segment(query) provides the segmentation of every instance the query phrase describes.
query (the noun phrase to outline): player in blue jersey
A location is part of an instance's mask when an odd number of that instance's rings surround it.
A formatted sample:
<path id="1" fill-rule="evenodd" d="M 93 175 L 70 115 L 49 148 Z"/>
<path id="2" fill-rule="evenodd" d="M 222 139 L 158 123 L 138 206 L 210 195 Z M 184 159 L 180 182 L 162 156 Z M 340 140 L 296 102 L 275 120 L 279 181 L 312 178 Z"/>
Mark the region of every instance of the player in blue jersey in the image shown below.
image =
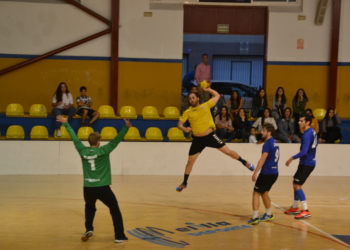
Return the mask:
<path id="1" fill-rule="evenodd" d="M 257 166 L 252 176 L 252 180 L 255 184 L 253 194 L 253 199 L 252 203 L 253 207 L 253 215 L 252 219 L 247 222 L 250 224 L 255 225 L 260 223 L 260 222 L 273 220 L 274 218 L 271 209 L 271 201 L 269 196 L 269 192 L 272 186 L 276 181 L 278 177 L 278 165 L 279 157 L 280 153 L 278 144 L 273 137 L 275 131 L 273 126 L 270 124 L 263 124 L 262 137 L 265 141 L 262 150 L 262 154 Z M 263 202 L 266 209 L 266 213 L 260 218 L 258 217 L 260 201 L 260 195 L 262 198 Z M 258 177 L 259 170 L 260 172 Z"/>
<path id="2" fill-rule="evenodd" d="M 294 202 L 291 208 L 290 208 L 283 213 L 288 214 L 298 214 L 293 218 L 300 219 L 308 217 L 311 217 L 307 204 L 305 195 L 302 189 L 302 186 L 305 182 L 314 169 L 316 164 L 316 149 L 318 144 L 316 132 L 310 126 L 312 119 L 311 115 L 306 114 L 302 114 L 299 121 L 299 125 L 301 129 L 306 129 L 302 137 L 300 149 L 299 153 L 293 156 L 286 162 L 286 166 L 289 166 L 292 161 L 296 159 L 300 158 L 298 167 L 297 171 L 294 176 L 293 186 L 294 190 Z M 299 199 L 302 204 L 302 209 L 301 212 L 298 208 Z"/>

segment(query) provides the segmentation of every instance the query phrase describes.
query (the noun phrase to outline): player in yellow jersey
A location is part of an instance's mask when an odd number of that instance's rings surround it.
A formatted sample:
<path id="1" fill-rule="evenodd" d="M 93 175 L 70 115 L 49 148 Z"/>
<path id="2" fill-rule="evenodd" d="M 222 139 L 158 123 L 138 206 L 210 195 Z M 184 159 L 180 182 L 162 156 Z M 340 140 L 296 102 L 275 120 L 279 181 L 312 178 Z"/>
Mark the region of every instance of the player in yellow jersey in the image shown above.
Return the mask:
<path id="1" fill-rule="evenodd" d="M 212 95 L 212 99 L 202 104 L 199 103 L 199 97 L 198 93 L 190 93 L 189 96 L 190 107 L 186 110 L 180 118 L 177 127 L 187 133 L 191 131 L 193 132 L 193 141 L 190 148 L 188 161 L 185 169 L 184 180 L 182 184 L 176 188 L 176 191 L 180 192 L 187 187 L 187 182 L 189 175 L 196 160 L 205 147 L 209 147 L 216 148 L 225 154 L 239 161 L 250 170 L 254 172 L 254 166 L 250 163 L 243 159 L 234 151 L 229 149 L 225 144 L 215 133 L 215 125 L 210 110 L 219 100 L 220 96 L 218 92 L 210 88 L 206 88 L 202 90 L 209 93 Z M 184 127 L 184 124 L 188 120 L 191 127 Z"/>

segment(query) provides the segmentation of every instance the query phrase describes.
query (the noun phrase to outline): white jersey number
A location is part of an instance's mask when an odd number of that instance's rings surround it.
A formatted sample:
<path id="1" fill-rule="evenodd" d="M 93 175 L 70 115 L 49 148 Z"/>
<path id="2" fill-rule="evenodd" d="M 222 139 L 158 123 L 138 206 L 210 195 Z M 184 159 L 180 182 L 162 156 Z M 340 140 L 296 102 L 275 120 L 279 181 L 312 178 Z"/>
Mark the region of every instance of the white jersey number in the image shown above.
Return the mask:
<path id="1" fill-rule="evenodd" d="M 316 148 L 318 142 L 317 141 L 317 136 L 315 131 L 313 131 L 314 141 L 312 147 L 312 148 Z"/>
<path id="2" fill-rule="evenodd" d="M 274 162 L 277 162 L 278 161 L 280 157 L 280 152 L 278 148 L 275 153 L 275 158 Z"/>
<path id="3" fill-rule="evenodd" d="M 88 160 L 88 162 L 89 162 L 91 166 L 91 170 L 94 171 L 96 170 L 95 165 L 95 161 L 93 158 L 92 160 Z"/>

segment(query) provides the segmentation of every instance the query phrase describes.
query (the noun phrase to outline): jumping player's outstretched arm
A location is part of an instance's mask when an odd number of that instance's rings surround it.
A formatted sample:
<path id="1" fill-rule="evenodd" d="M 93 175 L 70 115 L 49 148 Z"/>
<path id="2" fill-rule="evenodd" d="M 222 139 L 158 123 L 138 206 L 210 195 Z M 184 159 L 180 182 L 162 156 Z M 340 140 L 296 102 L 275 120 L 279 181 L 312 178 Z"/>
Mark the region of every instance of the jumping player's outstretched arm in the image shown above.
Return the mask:
<path id="1" fill-rule="evenodd" d="M 209 87 L 208 88 L 204 88 L 203 91 L 208 92 L 212 95 L 212 100 L 216 105 L 217 103 L 218 102 L 220 98 L 220 94 L 216 91 L 212 89 Z"/>
<path id="2" fill-rule="evenodd" d="M 64 127 L 68 130 L 67 131 L 71 137 L 73 142 L 75 146 L 78 151 L 84 148 L 86 148 L 85 147 L 78 137 L 77 137 L 75 133 L 68 122 L 68 119 L 63 117 L 63 116 L 60 115 L 56 117 L 56 120 L 62 123 Z"/>
<path id="3" fill-rule="evenodd" d="M 116 137 L 107 144 L 103 146 L 100 147 L 103 153 L 108 154 L 112 152 L 122 140 L 125 136 L 131 126 L 132 126 L 129 120 L 128 119 L 124 119 L 125 123 L 125 125 L 121 131 L 120 131 Z"/>

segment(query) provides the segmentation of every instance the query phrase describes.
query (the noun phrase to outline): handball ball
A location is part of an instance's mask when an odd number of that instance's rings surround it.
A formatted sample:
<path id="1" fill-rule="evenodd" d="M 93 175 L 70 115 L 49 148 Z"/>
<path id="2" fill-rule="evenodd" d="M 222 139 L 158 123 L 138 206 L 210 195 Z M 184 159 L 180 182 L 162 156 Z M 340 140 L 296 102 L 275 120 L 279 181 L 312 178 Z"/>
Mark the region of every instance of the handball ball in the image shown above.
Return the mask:
<path id="1" fill-rule="evenodd" d="M 205 80 L 201 82 L 200 81 L 200 86 L 203 88 L 208 88 L 209 87 L 209 83 Z"/>

